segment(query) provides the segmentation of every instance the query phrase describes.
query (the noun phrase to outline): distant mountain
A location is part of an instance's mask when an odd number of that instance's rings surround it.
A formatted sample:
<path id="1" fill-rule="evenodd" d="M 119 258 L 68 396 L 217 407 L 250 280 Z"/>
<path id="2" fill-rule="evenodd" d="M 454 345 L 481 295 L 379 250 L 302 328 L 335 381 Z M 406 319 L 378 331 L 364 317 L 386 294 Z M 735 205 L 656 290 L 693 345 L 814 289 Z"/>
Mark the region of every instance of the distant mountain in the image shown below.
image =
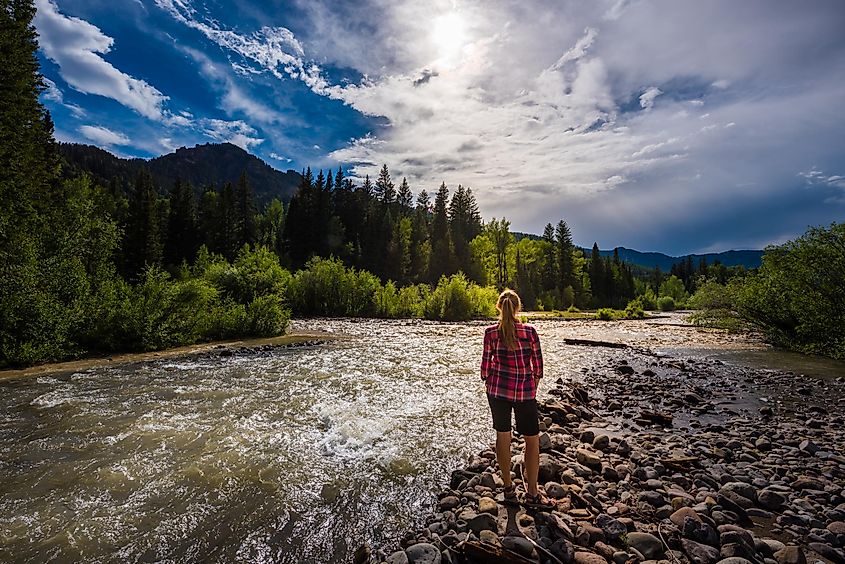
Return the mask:
<path id="1" fill-rule="evenodd" d="M 732 250 L 719 253 L 695 254 L 679 256 L 672 256 L 655 252 L 643 252 L 623 247 L 618 247 L 619 256 L 622 261 L 652 269 L 659 266 L 661 270 L 665 272 L 671 269 L 672 265 L 684 260 L 690 256 L 696 269 L 702 257 L 706 259 L 708 264 L 712 264 L 717 261 L 726 266 L 734 266 L 741 265 L 747 268 L 755 268 L 760 267 L 763 250 Z M 613 250 L 600 250 L 601 256 L 613 256 Z M 589 255 L 591 249 L 585 249 L 585 253 Z"/>
<path id="2" fill-rule="evenodd" d="M 259 158 L 230 143 L 198 145 L 192 148 L 181 148 L 172 153 L 149 160 L 119 158 L 104 150 L 94 146 L 62 142 L 59 147 L 60 152 L 65 158 L 73 171 L 86 171 L 98 182 L 107 186 L 115 177 L 123 190 L 128 188 L 142 169 L 148 169 L 161 193 L 166 193 L 178 178 L 191 183 L 199 195 L 209 184 L 218 187 L 227 182 L 236 183 L 243 172 L 247 172 L 257 203 L 261 207 L 275 197 L 287 202 L 295 192 L 302 176 L 294 170 L 282 172 L 271 167 Z"/>

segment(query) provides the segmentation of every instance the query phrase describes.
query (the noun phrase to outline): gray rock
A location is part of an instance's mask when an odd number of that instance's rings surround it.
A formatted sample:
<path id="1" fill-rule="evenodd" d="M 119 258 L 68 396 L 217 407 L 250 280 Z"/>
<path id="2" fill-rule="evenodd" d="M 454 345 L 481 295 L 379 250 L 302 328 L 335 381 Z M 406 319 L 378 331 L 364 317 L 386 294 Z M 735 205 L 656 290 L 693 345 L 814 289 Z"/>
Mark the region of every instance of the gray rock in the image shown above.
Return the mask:
<path id="1" fill-rule="evenodd" d="M 567 494 L 567 489 L 560 484 L 556 482 L 547 482 L 544 486 L 545 491 L 548 496 L 555 499 L 559 499 L 565 497 Z"/>
<path id="2" fill-rule="evenodd" d="M 539 480 L 544 483 L 551 481 L 556 481 L 560 479 L 560 475 L 563 467 L 559 461 L 555 458 L 546 453 L 541 453 L 539 459 Z"/>
<path id="3" fill-rule="evenodd" d="M 597 554 L 590 552 L 576 552 L 574 559 L 575 564 L 607 564 L 607 560 L 603 557 Z"/>
<path id="4" fill-rule="evenodd" d="M 501 545 L 500 540 L 497 534 L 490 530 L 482 530 L 479 534 L 479 540 L 486 543 L 494 545 Z"/>
<path id="5" fill-rule="evenodd" d="M 701 521 L 701 519 L 694 509 L 687 507 L 682 507 L 678 509 L 678 510 L 671 514 L 669 518 L 673 524 L 674 524 L 680 529 L 682 529 L 684 522 L 685 518 L 689 517 L 697 521 Z"/>
<path id="6" fill-rule="evenodd" d="M 639 532 L 632 532 L 627 534 L 625 541 L 628 547 L 635 549 L 648 559 L 655 558 L 663 554 L 663 545 L 660 539 L 649 533 Z"/>
<path id="7" fill-rule="evenodd" d="M 433 545 L 428 543 L 419 543 L 409 547 L 405 550 L 409 564 L 441 564 L 441 555 L 439 549 Z"/>
<path id="8" fill-rule="evenodd" d="M 718 564 L 754 564 L 747 559 L 740 557 L 728 557 L 719 561 Z"/>
<path id="9" fill-rule="evenodd" d="M 467 528 L 477 535 L 483 530 L 497 531 L 497 519 L 488 513 L 483 513 L 476 516 L 468 521 L 467 522 Z"/>
<path id="10" fill-rule="evenodd" d="M 554 542 L 549 549 L 553 554 L 565 564 L 569 564 L 574 561 L 574 548 L 571 542 L 562 538 Z"/>
<path id="11" fill-rule="evenodd" d="M 807 545 L 808 547 L 820 555 L 832 561 L 832 562 L 841 563 L 845 562 L 845 550 L 835 548 L 826 543 L 812 542 Z"/>
<path id="12" fill-rule="evenodd" d="M 782 494 L 770 489 L 763 489 L 758 494 L 757 499 L 758 505 L 770 510 L 778 510 L 786 503 L 786 499 Z"/>
<path id="13" fill-rule="evenodd" d="M 643 491 L 638 495 L 638 500 L 649 504 L 655 507 L 659 507 L 667 504 L 664 498 L 659 492 L 653 491 Z"/>
<path id="14" fill-rule="evenodd" d="M 581 432 L 579 438 L 580 442 L 585 443 L 592 444 L 595 437 L 594 431 L 586 430 Z"/>
<path id="15" fill-rule="evenodd" d="M 605 514 L 601 514 L 596 517 L 595 522 L 597 526 L 601 528 L 608 540 L 613 541 L 620 538 L 627 533 L 627 527 L 620 521 Z"/>
<path id="16" fill-rule="evenodd" d="M 681 539 L 681 543 L 684 551 L 687 555 L 693 564 L 713 564 L 721 558 L 719 550 L 713 547 L 687 539 Z"/>
<path id="17" fill-rule="evenodd" d="M 386 560 L 387 564 L 409 564 L 409 560 L 407 555 L 405 551 L 397 551 L 392 554 Z"/>
<path id="18" fill-rule="evenodd" d="M 455 509 L 460 505 L 460 501 L 458 497 L 449 495 L 443 498 L 439 501 L 438 506 L 441 511 Z"/>
<path id="19" fill-rule="evenodd" d="M 723 485 L 719 492 L 726 496 L 730 493 L 734 493 L 752 502 L 755 502 L 757 498 L 757 493 L 754 487 L 749 484 L 742 482 L 730 482 Z"/>

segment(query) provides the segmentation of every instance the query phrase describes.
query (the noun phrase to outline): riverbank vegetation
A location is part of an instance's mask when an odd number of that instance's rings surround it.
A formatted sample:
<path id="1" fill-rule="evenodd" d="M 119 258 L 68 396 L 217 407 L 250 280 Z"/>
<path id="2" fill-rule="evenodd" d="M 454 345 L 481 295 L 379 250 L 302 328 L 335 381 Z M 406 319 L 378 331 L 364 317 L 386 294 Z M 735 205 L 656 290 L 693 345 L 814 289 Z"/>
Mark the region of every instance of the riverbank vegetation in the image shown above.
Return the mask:
<path id="1" fill-rule="evenodd" d="M 713 280 L 704 281 L 691 300 L 693 306 L 699 310 L 692 318 L 697 324 L 736 330 L 753 329 L 761 332 L 768 341 L 776 345 L 806 353 L 823 355 L 845 360 L 845 252 L 845 224 L 835 223 L 830 226 L 810 228 L 803 236 L 782 245 L 767 248 L 760 268 L 746 276 L 736 277 L 724 283 Z"/>

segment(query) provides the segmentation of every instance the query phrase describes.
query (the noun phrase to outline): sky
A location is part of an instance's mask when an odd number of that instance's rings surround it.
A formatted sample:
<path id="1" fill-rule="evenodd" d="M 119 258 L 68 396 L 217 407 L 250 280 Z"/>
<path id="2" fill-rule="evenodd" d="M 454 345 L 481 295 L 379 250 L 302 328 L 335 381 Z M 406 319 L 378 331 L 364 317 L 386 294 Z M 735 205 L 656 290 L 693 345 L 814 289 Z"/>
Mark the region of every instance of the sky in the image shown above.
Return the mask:
<path id="1" fill-rule="evenodd" d="M 47 87 L 41 98 L 53 115 L 58 140 L 94 144 L 121 156 L 154 157 L 182 147 L 211 142 L 233 142 L 281 170 L 343 168 L 354 177 L 375 176 L 384 162 L 396 180 L 406 176 L 413 190 L 433 193 L 441 183 L 471 187 L 485 219 L 506 217 L 515 231 L 541 233 L 545 224 L 566 220 L 578 245 L 618 246 L 675 254 L 761 248 L 797 237 L 809 227 L 845 220 L 845 5 L 842 1 L 730 0 L 493 0 L 465 1 L 373 0 L 351 1 L 36 0 L 41 64 Z"/>

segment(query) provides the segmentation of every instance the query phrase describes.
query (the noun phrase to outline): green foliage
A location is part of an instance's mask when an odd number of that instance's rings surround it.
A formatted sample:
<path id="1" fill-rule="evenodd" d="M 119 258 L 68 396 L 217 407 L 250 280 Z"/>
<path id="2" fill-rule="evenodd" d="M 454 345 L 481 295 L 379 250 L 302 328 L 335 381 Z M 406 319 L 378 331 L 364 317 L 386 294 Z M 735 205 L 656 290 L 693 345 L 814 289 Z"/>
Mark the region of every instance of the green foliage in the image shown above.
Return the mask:
<path id="1" fill-rule="evenodd" d="M 735 294 L 737 290 L 736 283 L 721 284 L 714 280 L 706 280 L 699 284 L 697 291 L 690 299 L 688 303 L 689 307 L 696 310 L 690 317 L 691 322 L 700 326 L 725 329 L 734 332 L 747 328 L 747 325 L 738 314 Z"/>
<path id="2" fill-rule="evenodd" d="M 674 298 L 671 296 L 666 295 L 660 297 L 657 302 L 658 308 L 661 311 L 674 311 L 676 308 L 676 304 Z"/>
<path id="3" fill-rule="evenodd" d="M 672 310 L 675 306 L 682 307 L 689 298 L 689 296 L 682 280 L 674 275 L 670 275 L 660 286 L 659 290 L 660 300 L 658 300 L 658 307 L 663 311 L 670 311 L 661 307 L 660 303 L 668 303 L 661 300 L 665 297 L 672 297 Z"/>
<path id="4" fill-rule="evenodd" d="M 639 300 L 639 303 L 642 308 L 647 311 L 652 311 L 658 309 L 657 304 L 657 297 L 651 287 L 647 286 L 644 290 L 642 294 L 638 295 L 636 299 Z"/>
<path id="5" fill-rule="evenodd" d="M 610 321 L 618 318 L 617 312 L 611 308 L 601 308 L 596 311 L 595 318 L 601 320 L 606 321 Z"/>
<path id="6" fill-rule="evenodd" d="M 575 306 L 573 305 L 571 305 L 566 311 L 570 313 L 580 313 L 581 310 Z"/>
<path id="7" fill-rule="evenodd" d="M 801 237 L 783 245 L 766 249 L 759 271 L 744 278 L 733 279 L 729 285 L 738 314 L 754 327 L 762 331 L 766 338 L 775 344 L 808 353 L 824 355 L 840 359 L 845 358 L 845 247 L 845 224 L 833 224 L 827 228 L 811 228 Z"/>
<path id="8" fill-rule="evenodd" d="M 629 319 L 638 318 L 643 318 L 645 315 L 644 310 L 642 306 L 642 301 L 638 298 L 636 298 L 630 302 L 629 302 L 624 311 L 624 316 Z"/>

